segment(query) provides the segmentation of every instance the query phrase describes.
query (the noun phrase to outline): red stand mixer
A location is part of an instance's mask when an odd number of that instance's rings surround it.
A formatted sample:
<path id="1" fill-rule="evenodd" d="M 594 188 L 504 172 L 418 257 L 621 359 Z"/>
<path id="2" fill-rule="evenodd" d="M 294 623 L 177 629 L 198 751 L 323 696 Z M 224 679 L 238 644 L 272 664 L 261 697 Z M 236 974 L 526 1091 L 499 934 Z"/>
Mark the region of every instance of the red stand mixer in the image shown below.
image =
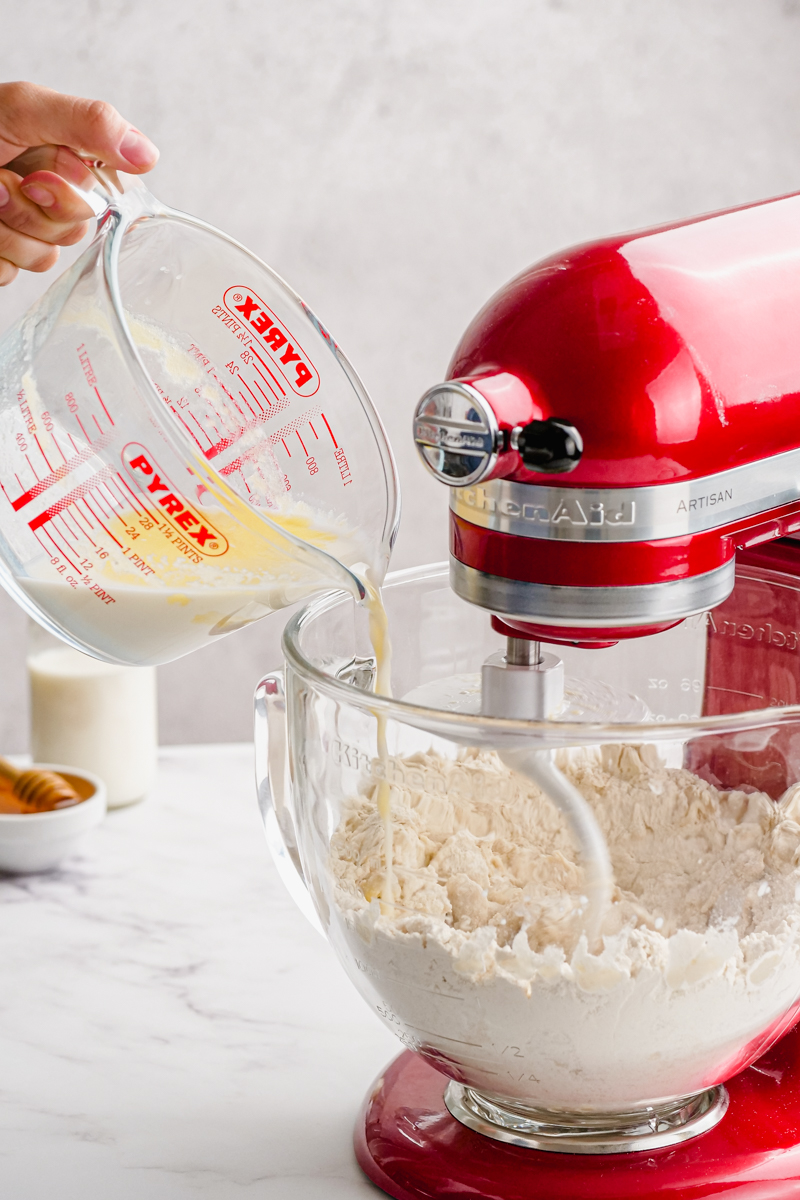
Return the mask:
<path id="1" fill-rule="evenodd" d="M 742 208 L 584 245 L 538 263 L 500 290 L 470 325 L 454 354 L 446 382 L 429 389 L 415 411 L 415 439 L 425 465 L 451 492 L 451 585 L 461 598 L 488 611 L 494 628 L 508 639 L 505 661 L 492 667 L 497 679 L 491 715 L 539 717 L 557 656 L 541 652 L 540 642 L 591 649 L 660 632 L 696 614 L 708 614 L 703 716 L 797 704 L 800 693 L 800 543 L 791 539 L 800 523 L 800 194 Z M 714 1128 L 676 1146 L 623 1154 L 546 1152 L 461 1122 L 443 1102 L 444 1076 L 412 1054 L 402 1055 L 375 1086 L 355 1135 L 359 1162 L 371 1179 L 397 1199 L 458 1195 L 510 1200 L 526 1197 L 670 1197 L 693 1200 L 732 1195 L 767 1200 L 800 1195 L 800 1047 L 794 1007 L 760 1044 L 773 1047 L 751 1067 L 752 1053 L 731 1064 L 728 1111 Z M 721 788 L 737 786 L 742 773 L 774 799 L 800 777 L 800 738 L 778 725 L 759 745 L 698 739 L 685 747 L 684 765 Z M 517 687 L 521 671 L 539 680 Z M 504 686 L 502 670 L 518 682 Z"/>

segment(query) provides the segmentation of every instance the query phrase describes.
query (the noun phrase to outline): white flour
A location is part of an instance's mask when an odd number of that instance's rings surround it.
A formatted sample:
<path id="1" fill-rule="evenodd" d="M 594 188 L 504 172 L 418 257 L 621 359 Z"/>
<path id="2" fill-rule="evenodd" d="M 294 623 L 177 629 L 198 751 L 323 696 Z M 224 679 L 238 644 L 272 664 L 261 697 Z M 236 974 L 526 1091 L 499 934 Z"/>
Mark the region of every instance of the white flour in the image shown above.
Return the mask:
<path id="1" fill-rule="evenodd" d="M 800 788 L 792 789 L 778 806 L 761 793 L 721 792 L 688 771 L 665 768 L 653 746 L 606 748 L 563 754 L 558 763 L 592 806 L 609 846 L 617 887 L 603 927 L 604 950 L 592 956 L 580 931 L 582 873 L 563 818 L 536 786 L 508 771 L 494 754 L 465 750 L 455 762 L 431 753 L 391 761 L 395 909 L 381 914 L 384 831 L 374 803 L 374 783 L 350 803 L 330 844 L 341 935 L 381 1014 L 408 1044 L 451 1066 L 457 1078 L 490 1092 L 544 1106 L 580 1111 L 625 1109 L 689 1094 L 731 1075 L 742 1061 L 742 1051 L 779 1021 L 800 995 L 800 911 L 795 890 L 800 884 Z"/>

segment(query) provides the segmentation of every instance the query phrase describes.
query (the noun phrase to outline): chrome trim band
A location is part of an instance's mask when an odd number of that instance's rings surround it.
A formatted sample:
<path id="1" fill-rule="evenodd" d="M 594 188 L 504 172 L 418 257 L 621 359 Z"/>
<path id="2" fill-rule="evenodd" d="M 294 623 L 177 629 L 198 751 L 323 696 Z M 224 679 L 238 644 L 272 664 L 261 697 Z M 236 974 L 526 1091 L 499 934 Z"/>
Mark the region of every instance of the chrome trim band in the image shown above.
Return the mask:
<path id="1" fill-rule="evenodd" d="M 608 587 L 561 586 L 518 581 L 488 574 L 450 558 L 450 579 L 453 590 L 464 600 L 502 616 L 557 626 L 579 625 L 588 628 L 646 625 L 681 619 L 714 607 L 727 598 L 735 584 L 735 560 L 702 575 L 655 584 Z"/>
<path id="2" fill-rule="evenodd" d="M 702 478 L 653 486 L 621 488 L 576 488 L 494 480 L 472 487 L 453 487 L 450 507 L 460 518 L 485 528 L 530 538 L 605 542 L 649 541 L 684 536 L 709 530 L 800 500 L 800 448 Z"/>
<path id="3" fill-rule="evenodd" d="M 679 1144 L 708 1131 L 721 1120 L 728 1108 L 728 1094 L 724 1086 L 714 1087 L 691 1097 L 638 1111 L 604 1114 L 577 1114 L 553 1112 L 524 1105 L 502 1103 L 452 1080 L 444 1091 L 444 1102 L 451 1115 L 468 1128 L 494 1140 L 525 1148 L 560 1153 L 595 1155 L 640 1152 Z"/>

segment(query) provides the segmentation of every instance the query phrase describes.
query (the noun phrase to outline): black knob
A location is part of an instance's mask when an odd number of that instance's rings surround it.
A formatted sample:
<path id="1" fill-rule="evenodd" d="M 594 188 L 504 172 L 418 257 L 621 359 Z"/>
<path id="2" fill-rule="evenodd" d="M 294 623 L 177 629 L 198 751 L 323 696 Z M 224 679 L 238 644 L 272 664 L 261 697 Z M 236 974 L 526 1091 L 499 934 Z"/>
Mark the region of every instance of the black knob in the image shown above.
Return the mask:
<path id="1" fill-rule="evenodd" d="M 564 473 L 572 471 L 579 463 L 583 450 L 582 438 L 576 428 L 565 419 L 551 417 L 545 420 L 535 420 L 523 427 L 516 429 L 512 437 L 512 443 L 518 451 L 525 466 L 532 471 L 547 473 Z"/>

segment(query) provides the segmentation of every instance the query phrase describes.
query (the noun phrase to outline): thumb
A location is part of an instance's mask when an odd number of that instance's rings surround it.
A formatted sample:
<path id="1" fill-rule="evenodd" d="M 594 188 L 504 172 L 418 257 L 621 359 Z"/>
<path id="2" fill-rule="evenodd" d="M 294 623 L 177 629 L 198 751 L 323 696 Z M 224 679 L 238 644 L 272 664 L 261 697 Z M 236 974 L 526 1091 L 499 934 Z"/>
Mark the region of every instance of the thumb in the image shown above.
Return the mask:
<path id="1" fill-rule="evenodd" d="M 48 88 L 25 82 L 0 84 L 0 165 L 9 162 L 27 148 L 51 144 L 66 146 L 83 156 L 98 159 L 109 166 L 133 174 L 146 172 L 155 165 L 159 152 L 152 142 L 125 120 L 109 103 L 61 94 Z"/>

